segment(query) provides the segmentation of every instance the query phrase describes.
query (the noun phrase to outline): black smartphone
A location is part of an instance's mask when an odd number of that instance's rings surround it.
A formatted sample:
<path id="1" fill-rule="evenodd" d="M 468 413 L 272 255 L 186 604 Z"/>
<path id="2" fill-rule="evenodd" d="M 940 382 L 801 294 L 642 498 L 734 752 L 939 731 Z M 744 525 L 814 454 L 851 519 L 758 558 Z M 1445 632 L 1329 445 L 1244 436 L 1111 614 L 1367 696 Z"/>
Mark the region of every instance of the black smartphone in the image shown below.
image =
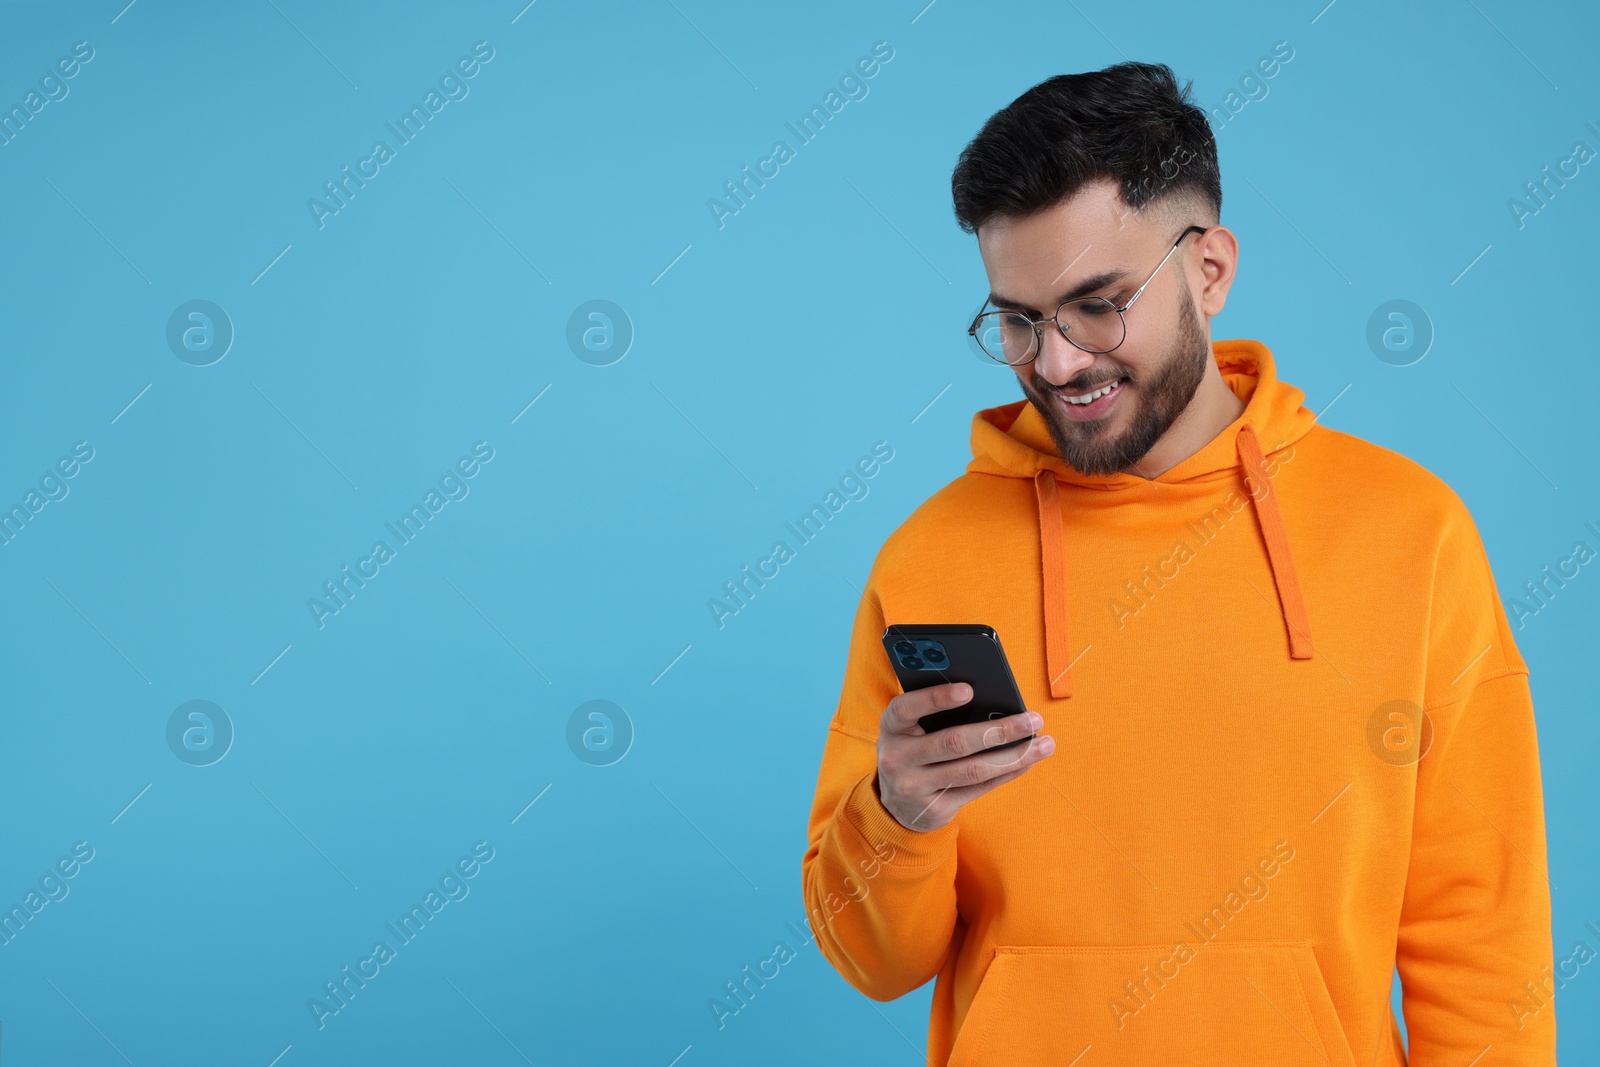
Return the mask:
<path id="1" fill-rule="evenodd" d="M 939 684 L 965 682 L 972 688 L 973 697 L 965 704 L 921 717 L 917 722 L 929 733 L 952 726 L 991 721 L 1026 711 L 997 634 L 987 625 L 962 624 L 958 625 L 891 625 L 883 632 L 883 644 L 903 690 L 907 693 Z M 1030 742 L 1037 734 L 1030 735 L 983 751 L 994 751 Z"/>

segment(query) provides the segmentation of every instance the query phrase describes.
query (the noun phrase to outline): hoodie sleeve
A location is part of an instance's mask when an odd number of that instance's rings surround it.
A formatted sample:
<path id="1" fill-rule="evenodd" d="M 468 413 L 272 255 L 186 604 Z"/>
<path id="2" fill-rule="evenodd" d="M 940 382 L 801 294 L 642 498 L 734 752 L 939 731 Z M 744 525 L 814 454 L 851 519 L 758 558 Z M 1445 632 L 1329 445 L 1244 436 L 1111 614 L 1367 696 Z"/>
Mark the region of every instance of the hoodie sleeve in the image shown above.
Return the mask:
<path id="1" fill-rule="evenodd" d="M 875 584 L 871 579 L 856 611 L 840 702 L 828 728 L 808 830 L 808 847 L 803 858 L 802 877 L 808 917 L 820 951 L 847 982 L 872 999 L 886 1002 L 912 991 L 936 975 L 956 936 L 956 821 L 927 833 L 907 829 L 884 807 L 876 791 L 878 723 L 886 706 L 901 691 L 880 640 L 885 623 Z"/>
<path id="2" fill-rule="evenodd" d="M 1488 1061 L 1504 1067 L 1554 1067 L 1556 1060 L 1551 912 L 1538 740 L 1526 666 L 1516 649 L 1478 532 L 1463 504 L 1455 497 L 1434 564 L 1426 708 L 1434 737 L 1417 764 L 1410 862 L 1398 934 L 1397 958 L 1412 1067 L 1471 1063 L 1492 1047 Z"/>

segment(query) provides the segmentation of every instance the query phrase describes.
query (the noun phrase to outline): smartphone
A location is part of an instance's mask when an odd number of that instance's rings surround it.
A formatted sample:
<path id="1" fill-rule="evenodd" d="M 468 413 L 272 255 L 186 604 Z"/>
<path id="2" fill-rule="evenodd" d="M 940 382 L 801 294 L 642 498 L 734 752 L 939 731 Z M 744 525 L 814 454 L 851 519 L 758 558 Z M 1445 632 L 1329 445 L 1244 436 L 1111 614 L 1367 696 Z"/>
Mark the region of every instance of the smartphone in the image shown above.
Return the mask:
<path id="1" fill-rule="evenodd" d="M 987 625 L 964 624 L 960 625 L 889 625 L 881 639 L 903 690 L 907 693 L 939 684 L 965 682 L 972 688 L 972 698 L 965 704 L 921 717 L 917 722 L 929 733 L 952 726 L 991 721 L 1026 711 L 996 632 Z M 1033 741 L 1037 734 L 1030 735 L 982 751 L 996 751 Z"/>

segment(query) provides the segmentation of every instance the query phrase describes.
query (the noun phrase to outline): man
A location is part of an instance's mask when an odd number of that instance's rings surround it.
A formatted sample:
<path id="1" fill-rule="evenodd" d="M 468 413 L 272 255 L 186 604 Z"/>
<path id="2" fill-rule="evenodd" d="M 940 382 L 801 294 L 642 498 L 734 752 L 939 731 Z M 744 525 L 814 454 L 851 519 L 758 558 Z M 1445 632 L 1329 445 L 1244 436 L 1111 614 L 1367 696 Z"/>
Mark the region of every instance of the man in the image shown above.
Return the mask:
<path id="1" fill-rule="evenodd" d="M 1432 473 L 1396 453 L 1319 424 L 1258 341 L 1209 341 L 1239 264 L 1236 237 L 1219 223 L 1221 182 L 1207 120 L 1165 66 L 1127 63 L 1043 82 L 992 117 L 962 154 L 952 180 L 958 223 L 977 237 L 991 292 L 972 339 L 1016 374 L 1026 399 L 975 414 L 967 470 L 920 506 L 881 548 L 856 615 L 841 698 L 827 735 L 802 867 L 807 906 L 820 950 L 851 985 L 875 1000 L 895 999 L 935 977 L 927 1062 L 951 1067 L 1138 1064 L 1406 1065 L 1408 1053 L 1389 1003 L 1398 965 L 1411 1065 L 1554 1065 L 1555 1036 L 1549 899 L 1538 749 L 1530 691 L 1476 527 L 1458 495 Z M 965 702 L 969 687 L 949 683 L 903 696 L 880 640 L 886 625 L 988 623 L 1000 636 L 1030 714 L 925 734 L 917 718 Z M 981 751 L 1033 733 L 1035 742 L 986 754 Z"/>

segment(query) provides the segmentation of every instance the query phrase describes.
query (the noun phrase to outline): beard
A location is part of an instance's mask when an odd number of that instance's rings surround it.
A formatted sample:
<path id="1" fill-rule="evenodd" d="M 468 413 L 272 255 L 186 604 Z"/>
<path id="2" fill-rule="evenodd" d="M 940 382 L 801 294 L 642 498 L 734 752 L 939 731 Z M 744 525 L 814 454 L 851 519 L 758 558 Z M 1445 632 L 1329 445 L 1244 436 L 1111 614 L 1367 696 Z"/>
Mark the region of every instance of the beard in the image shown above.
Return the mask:
<path id="1" fill-rule="evenodd" d="M 1061 411 L 1057 396 L 1080 395 L 1093 389 L 1096 385 L 1056 387 L 1034 372 L 1030 383 L 1019 378 L 1025 395 L 1042 417 L 1062 459 L 1084 475 L 1105 475 L 1123 472 L 1137 463 L 1167 431 L 1194 397 L 1213 356 L 1187 286 L 1183 286 L 1183 303 L 1179 317 L 1177 337 L 1171 351 L 1146 379 L 1135 379 L 1124 365 L 1110 359 L 1110 366 L 1128 379 L 1137 391 L 1132 396 L 1119 398 L 1119 406 L 1126 407 L 1129 399 L 1137 399 L 1130 426 L 1118 436 L 1111 436 L 1105 419 L 1082 423 L 1067 418 Z M 1101 386 L 1115 378 L 1100 379 Z"/>

